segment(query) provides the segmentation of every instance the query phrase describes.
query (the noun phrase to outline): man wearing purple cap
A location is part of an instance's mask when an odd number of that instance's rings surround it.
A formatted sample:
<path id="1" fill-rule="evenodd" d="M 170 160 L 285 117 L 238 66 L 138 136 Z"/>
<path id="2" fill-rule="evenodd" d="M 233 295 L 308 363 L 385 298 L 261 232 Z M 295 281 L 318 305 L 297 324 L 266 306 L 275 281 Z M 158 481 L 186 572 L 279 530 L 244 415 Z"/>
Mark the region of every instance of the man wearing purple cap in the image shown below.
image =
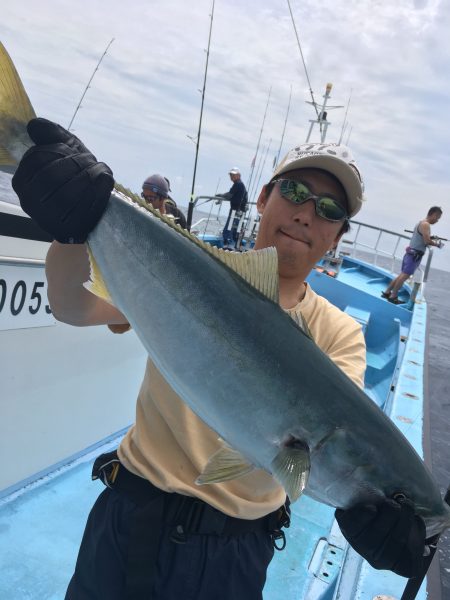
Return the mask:
<path id="1" fill-rule="evenodd" d="M 206 600 L 261 600 L 267 567 L 273 556 L 275 543 L 284 535 L 280 529 L 290 523 L 284 488 L 267 472 L 260 469 L 234 480 L 200 487 L 194 483 L 210 456 L 220 448 L 216 433 L 191 412 L 150 358 L 137 402 L 136 420 L 115 452 L 97 458 L 93 473 L 106 484 L 89 516 L 74 573 L 65 600 L 179 599 Z M 362 386 L 365 368 L 365 345 L 361 327 L 346 314 L 315 293 L 305 281 L 318 259 L 336 244 L 363 203 L 363 182 L 348 148 L 331 144 L 307 144 L 291 149 L 262 190 L 256 203 L 261 219 L 255 248 L 276 247 L 279 258 L 279 304 L 292 318 L 305 320 L 317 345 L 358 385 Z M 70 324 L 128 326 L 126 317 L 108 303 L 92 295 L 82 286 L 88 263 L 84 243 L 106 209 L 114 182 L 111 170 L 93 156 L 80 140 L 58 125 L 36 118 L 27 127 L 35 146 L 25 153 L 12 182 L 24 210 L 59 241 L 53 243 L 47 256 L 48 298 L 56 318 Z M 425 544 L 425 526 L 409 504 L 386 499 L 376 504 L 335 511 L 336 518 L 346 539 L 377 569 L 390 569 L 406 578 L 420 573 Z M 198 378 L 211 376 L 207 373 L 198 373 Z"/>
<path id="2" fill-rule="evenodd" d="M 165 205 L 165 201 L 168 197 L 169 193 L 169 185 L 166 179 L 162 175 L 154 174 L 145 179 L 143 183 L 141 196 L 147 203 L 151 204 L 154 209 L 159 210 L 162 214 L 166 214 Z"/>
<path id="3" fill-rule="evenodd" d="M 141 196 L 147 203 L 151 204 L 154 209 L 159 210 L 161 214 L 166 214 L 173 217 L 175 222 L 185 229 L 186 227 L 186 219 L 181 210 L 177 207 L 175 201 L 169 196 L 170 188 L 170 181 L 165 177 L 157 173 L 146 178 L 142 186 Z"/>

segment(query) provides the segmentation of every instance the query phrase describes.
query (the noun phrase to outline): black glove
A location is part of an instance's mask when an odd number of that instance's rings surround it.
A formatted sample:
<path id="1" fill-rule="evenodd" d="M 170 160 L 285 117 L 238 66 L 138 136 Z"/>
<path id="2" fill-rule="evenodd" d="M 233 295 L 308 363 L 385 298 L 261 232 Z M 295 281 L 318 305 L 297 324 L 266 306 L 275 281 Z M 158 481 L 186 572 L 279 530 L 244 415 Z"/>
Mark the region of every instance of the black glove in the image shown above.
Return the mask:
<path id="1" fill-rule="evenodd" d="M 25 153 L 12 179 L 12 186 L 19 198 L 22 209 L 34 219 L 42 229 L 54 236 L 61 243 L 83 243 L 99 221 L 105 209 L 114 185 L 112 170 L 105 164 L 97 161 L 96 157 L 89 151 L 79 139 L 61 126 L 42 118 L 30 120 L 27 127 L 28 133 L 35 145 Z"/>
<path id="2" fill-rule="evenodd" d="M 335 516 L 343 534 L 352 547 L 376 569 L 390 570 L 399 575 L 410 578 L 419 575 L 423 567 L 426 531 L 424 521 L 418 516 L 414 514 L 414 509 L 411 502 L 405 499 L 400 503 L 393 500 L 387 500 L 378 506 L 370 505 L 359 505 L 347 510 L 336 509 Z"/>

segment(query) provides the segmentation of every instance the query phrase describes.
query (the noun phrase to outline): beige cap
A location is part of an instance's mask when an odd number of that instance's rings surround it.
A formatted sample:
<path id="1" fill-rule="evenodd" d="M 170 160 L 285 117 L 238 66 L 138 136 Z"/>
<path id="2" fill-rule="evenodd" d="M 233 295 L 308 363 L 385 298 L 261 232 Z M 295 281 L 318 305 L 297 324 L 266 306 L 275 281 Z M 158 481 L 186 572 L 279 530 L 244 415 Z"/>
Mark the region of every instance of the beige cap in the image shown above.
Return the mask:
<path id="1" fill-rule="evenodd" d="M 338 179 L 346 192 L 349 211 L 349 216 L 353 217 L 361 208 L 364 200 L 364 183 L 349 148 L 343 145 L 330 143 L 308 143 L 296 147 L 289 151 L 276 168 L 271 179 L 277 178 L 284 173 L 298 169 L 307 168 L 318 168 L 328 171 Z"/>

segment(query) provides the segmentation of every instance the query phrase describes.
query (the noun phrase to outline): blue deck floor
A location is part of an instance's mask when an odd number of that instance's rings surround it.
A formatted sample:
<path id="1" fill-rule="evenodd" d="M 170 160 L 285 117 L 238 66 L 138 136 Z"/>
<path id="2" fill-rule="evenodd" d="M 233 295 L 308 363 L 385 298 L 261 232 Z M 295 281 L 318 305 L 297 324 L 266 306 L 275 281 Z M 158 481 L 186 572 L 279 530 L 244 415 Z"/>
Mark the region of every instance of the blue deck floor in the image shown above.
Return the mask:
<path id="1" fill-rule="evenodd" d="M 118 439 L 80 460 L 69 469 L 63 469 L 56 475 L 45 479 L 16 496 L 0 502 L 0 534 L 1 538 L 0 557 L 0 600 L 62 600 L 74 567 L 85 522 L 90 508 L 103 487 L 101 483 L 89 480 L 93 457 L 117 445 Z M 309 540 L 327 536 L 332 522 L 333 510 L 304 497 L 293 508 L 292 526 L 288 532 L 288 545 L 285 551 L 277 553 L 271 565 L 264 594 L 264 600 L 295 600 L 302 596 L 313 578 L 320 584 L 321 568 L 321 553 L 316 552 L 316 563 L 310 564 L 310 558 L 315 552 Z M 383 572 L 375 577 L 365 566 L 367 578 L 376 586 L 369 585 L 363 594 L 358 594 L 359 600 L 371 600 L 378 594 L 383 592 Z M 380 291 L 387 280 L 382 277 L 374 284 L 364 283 L 378 303 Z M 331 596 L 307 595 L 312 599 L 328 600 Z M 398 308 L 384 301 L 385 310 L 389 312 Z M 397 590 L 401 592 L 403 581 L 400 577 Z"/>
<path id="2" fill-rule="evenodd" d="M 0 528 L 2 543 L 0 553 L 1 562 L 0 599 L 11 600 L 61 600 L 64 596 L 67 585 L 73 571 L 86 519 L 92 505 L 103 487 L 102 483 L 90 481 L 92 459 L 83 461 L 53 477 L 45 479 L 29 491 L 21 494 L 0 506 Z M 294 509 L 294 513 L 310 514 L 312 520 L 293 518 L 288 538 L 306 541 L 301 544 L 288 543 L 287 550 L 277 553 L 271 567 L 269 579 L 264 596 L 268 600 L 284 600 L 295 597 L 301 588 L 304 577 L 304 569 L 314 549 L 308 544 L 305 529 L 317 531 L 317 537 L 327 533 L 332 515 L 329 508 L 315 503 L 314 510 L 307 510 L 312 501 L 304 497 Z M 98 449 L 97 453 L 111 449 L 110 445 L 104 449 Z"/>
<path id="3" fill-rule="evenodd" d="M 89 510 L 103 487 L 100 482 L 92 482 L 90 478 L 93 456 L 55 476 L 42 481 L 30 492 L 23 493 L 0 506 L 0 528 L 2 543 L 0 553 L 1 565 L 0 598 L 7 600 L 62 600 L 74 568 L 78 549 Z M 327 577 L 334 577 L 333 566 L 327 566 L 328 573 L 323 570 L 322 554 L 316 552 L 315 564 L 310 562 L 315 550 L 310 540 L 328 536 L 333 513 L 330 508 L 303 497 L 293 507 L 292 525 L 287 532 L 287 548 L 281 552 L 277 552 L 270 566 L 263 600 L 294 600 L 305 597 L 326 600 L 332 597 L 327 595 L 305 595 L 312 580 L 320 587 L 320 594 L 327 588 Z M 360 596 L 361 600 L 370 600 L 383 589 L 383 573 L 379 573 L 376 583 Z M 334 548 L 333 552 L 339 565 L 343 553 L 342 549 Z M 109 451 L 113 446 L 109 445 L 95 452 Z M 402 579 L 399 584 L 400 591 L 403 585 Z"/>
<path id="4" fill-rule="evenodd" d="M 101 484 L 89 481 L 92 460 L 78 464 L 56 476 L 44 480 L 0 507 L 0 528 L 2 544 L 0 554 L 1 561 L 0 598 L 11 600 L 60 600 L 64 598 L 65 590 L 74 568 L 78 549 L 88 512 L 100 490 Z"/>

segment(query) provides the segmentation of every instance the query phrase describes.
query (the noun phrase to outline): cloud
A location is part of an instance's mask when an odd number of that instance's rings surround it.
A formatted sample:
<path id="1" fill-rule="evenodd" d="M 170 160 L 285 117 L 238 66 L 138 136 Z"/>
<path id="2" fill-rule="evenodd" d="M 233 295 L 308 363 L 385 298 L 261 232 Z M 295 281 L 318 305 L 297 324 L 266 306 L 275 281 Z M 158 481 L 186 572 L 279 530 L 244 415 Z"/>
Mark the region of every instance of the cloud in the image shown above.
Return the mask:
<path id="1" fill-rule="evenodd" d="M 94 78 L 74 121 L 74 130 L 101 159 L 111 165 L 118 180 L 136 190 L 149 172 L 162 171 L 172 180 L 175 199 L 185 206 L 191 191 L 195 146 L 187 136 L 197 137 L 211 10 L 211 0 L 186 3 L 181 0 L 136 0 L 130 3 L 79 0 L 75 8 L 68 0 L 47 0 L 37 11 L 33 0 L 3 6 L 0 37 L 13 59 L 37 112 L 67 125 L 93 71 L 111 38 L 115 39 Z M 327 81 L 333 82 L 331 104 L 346 106 L 351 93 L 345 141 L 351 131 L 349 142 L 365 176 L 368 201 L 360 216 L 381 223 L 391 222 L 392 228 L 415 225 L 402 221 L 419 219 L 434 190 L 445 212 L 438 226 L 444 236 L 449 227 L 450 201 L 449 149 L 445 114 L 450 103 L 449 60 L 450 6 L 438 0 L 398 0 L 395 4 L 379 0 L 306 0 L 291 4 L 315 99 L 321 101 Z M 279 148 L 291 85 L 292 101 L 282 152 L 305 139 L 314 113 L 307 103 L 310 93 L 287 3 L 270 0 L 252 0 L 242 3 L 233 0 L 215 4 L 196 183 L 198 191 L 214 193 L 219 182 L 222 192 L 229 187 L 228 168 L 237 163 L 247 181 L 261 129 L 270 87 L 271 95 L 260 146 L 260 155 L 270 146 L 260 183 L 270 178 L 272 160 Z M 345 110 L 328 111 L 330 142 L 340 138 Z"/>

